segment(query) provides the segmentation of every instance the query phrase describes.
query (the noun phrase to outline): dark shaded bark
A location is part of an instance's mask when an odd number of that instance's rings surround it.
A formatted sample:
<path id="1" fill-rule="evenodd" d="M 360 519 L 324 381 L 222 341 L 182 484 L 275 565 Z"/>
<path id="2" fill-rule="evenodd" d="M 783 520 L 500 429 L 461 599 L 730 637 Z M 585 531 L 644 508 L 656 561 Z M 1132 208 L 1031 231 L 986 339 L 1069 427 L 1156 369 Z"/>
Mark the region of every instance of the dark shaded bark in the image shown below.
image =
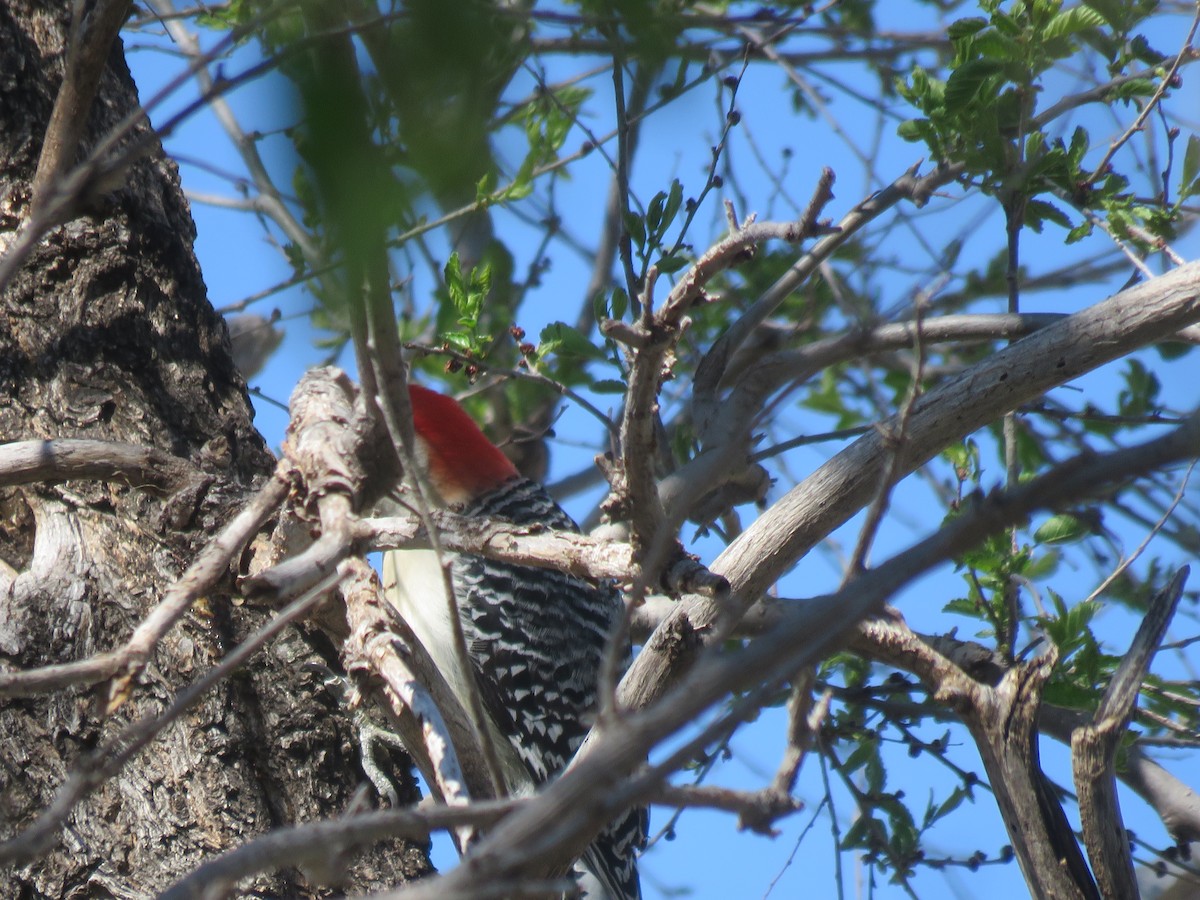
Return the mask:
<path id="1" fill-rule="evenodd" d="M 134 443 L 170 453 L 200 473 L 187 490 L 169 493 L 84 481 L 0 489 L 0 668 L 26 668 L 77 659 L 121 643 L 208 538 L 270 470 L 274 461 L 256 430 L 243 383 L 232 364 L 225 325 L 209 304 L 192 247 L 194 230 L 174 165 L 156 148 L 130 168 L 124 183 L 45 237 L 0 300 L 0 440 L 78 437 Z M 117 775 L 82 802 L 48 854 L 0 875 L 0 897 L 147 897 L 161 891 L 200 862 L 276 825 L 338 815 L 363 779 L 354 727 L 311 665 L 336 660 L 336 649 L 319 633 L 291 631 L 275 642 L 240 676 L 219 686 Z M 162 710 L 180 689 L 270 615 L 235 603 L 231 580 L 169 634 L 128 701 L 106 720 L 88 691 L 0 702 L 0 840 L 19 834 L 45 807 L 80 755 L 136 718 Z M 64 36 L 71 4 L 0 3 L 0 248 L 28 214 L 31 181 L 63 68 Z M 113 49 L 83 136 L 82 154 L 138 103 L 119 43 Z M 425 849 L 396 843 L 363 856 L 346 878 L 349 889 L 376 889 L 428 871 Z M 320 896 L 298 871 L 258 878 L 252 889 L 271 897 Z M 417 797 L 405 762 L 401 760 L 400 800 Z"/>

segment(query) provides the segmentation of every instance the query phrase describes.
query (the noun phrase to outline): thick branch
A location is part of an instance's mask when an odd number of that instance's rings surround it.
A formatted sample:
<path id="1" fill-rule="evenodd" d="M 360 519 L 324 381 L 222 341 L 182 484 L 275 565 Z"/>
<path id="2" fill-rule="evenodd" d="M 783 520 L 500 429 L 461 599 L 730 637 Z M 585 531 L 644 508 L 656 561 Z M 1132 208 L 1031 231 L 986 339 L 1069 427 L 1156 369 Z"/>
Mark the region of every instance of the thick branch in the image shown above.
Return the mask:
<path id="1" fill-rule="evenodd" d="M 74 162 L 87 121 L 90 108 L 100 85 L 101 77 L 120 29 L 129 11 L 130 0 L 99 0 L 86 14 L 80 13 L 72 33 L 64 75 L 44 138 L 42 151 L 31 187 L 34 208 L 44 206 L 47 194 Z"/>
<path id="2" fill-rule="evenodd" d="M 977 643 L 948 637 L 917 635 L 900 621 L 867 620 L 861 623 L 849 636 L 847 646 L 865 657 L 921 677 L 928 684 L 948 684 L 965 673 L 972 681 L 987 685 L 997 685 L 1010 664 L 999 654 Z M 1182 842 L 1200 840 L 1200 795 L 1145 755 L 1141 743 L 1135 740 L 1126 750 L 1123 769 L 1117 775 L 1153 808 L 1174 838 Z M 1038 725 L 1041 732 L 1069 746 L 1075 731 L 1088 725 L 1092 717 L 1082 712 L 1043 704 L 1039 714 Z M 767 627 L 773 627 L 788 614 L 782 602 L 764 605 L 762 614 L 754 607 L 755 621 L 768 621 Z"/>
<path id="3" fill-rule="evenodd" d="M 967 725 L 977 745 L 1018 860 L 1034 897 L 1093 897 L 1095 888 L 1061 805 L 1040 769 L 1036 728 L 1042 690 L 1058 656 L 1054 648 L 1027 664 L 1013 665 L 985 683 L 975 680 L 962 667 L 900 621 L 869 620 L 860 623 L 850 636 L 849 645 L 858 652 L 919 676 L 937 702 L 949 704 Z"/>
<path id="4" fill-rule="evenodd" d="M 1079 800 L 1081 823 L 1086 846 L 1103 895 L 1107 897 L 1136 896 L 1137 890 L 1133 863 L 1117 797 L 1115 781 L 1116 756 L 1120 741 L 1126 733 L 1142 683 L 1182 594 L 1188 571 L 1186 565 L 1153 598 L 1129 650 L 1109 684 L 1091 723 L 1075 730 L 1071 739 L 1073 773 Z"/>
<path id="5" fill-rule="evenodd" d="M 157 449 L 133 444 L 85 439 L 23 440 L 0 445 L 0 487 L 38 482 L 55 483 L 71 479 L 116 480 L 135 488 L 148 488 L 161 492 L 177 490 L 201 478 L 201 474 L 185 460 Z"/>
<path id="6" fill-rule="evenodd" d="M 927 393 L 914 405 L 903 445 L 892 447 L 884 435 L 895 431 L 894 419 L 860 439 L 805 479 L 758 518 L 709 568 L 729 581 L 733 594 L 722 605 L 686 597 L 663 626 L 664 641 L 652 637 L 622 682 L 621 705 L 639 709 L 661 695 L 712 638 L 717 621 L 735 620 L 807 551 L 871 500 L 881 474 L 896 454 L 897 476 L 913 471 L 949 444 L 1059 385 L 1148 343 L 1159 340 L 1200 319 L 1200 263 L 1191 263 L 1152 281 L 1141 284 L 1046 327 L 1000 351 Z M 682 634 L 693 636 L 686 643 L 669 636 Z"/>

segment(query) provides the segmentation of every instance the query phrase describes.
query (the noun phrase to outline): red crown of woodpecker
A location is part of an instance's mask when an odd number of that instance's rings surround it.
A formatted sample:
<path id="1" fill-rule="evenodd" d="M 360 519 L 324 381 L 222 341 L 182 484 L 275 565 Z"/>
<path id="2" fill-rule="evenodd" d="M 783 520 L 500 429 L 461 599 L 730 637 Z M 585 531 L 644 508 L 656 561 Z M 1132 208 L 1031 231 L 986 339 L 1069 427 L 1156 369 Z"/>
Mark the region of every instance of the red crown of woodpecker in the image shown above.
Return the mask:
<path id="1" fill-rule="evenodd" d="M 471 500 L 519 476 L 518 471 L 510 460 L 492 444 L 455 399 L 417 385 L 409 385 L 409 392 L 414 426 L 430 482 L 447 504 L 458 504 Z"/>

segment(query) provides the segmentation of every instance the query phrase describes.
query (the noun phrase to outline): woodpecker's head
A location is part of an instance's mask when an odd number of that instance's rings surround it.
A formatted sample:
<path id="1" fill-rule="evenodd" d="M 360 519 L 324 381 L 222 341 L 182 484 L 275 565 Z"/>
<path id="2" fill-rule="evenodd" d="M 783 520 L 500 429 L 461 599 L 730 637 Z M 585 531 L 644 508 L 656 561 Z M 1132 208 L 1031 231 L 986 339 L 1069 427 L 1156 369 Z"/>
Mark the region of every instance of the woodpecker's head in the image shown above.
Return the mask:
<path id="1" fill-rule="evenodd" d="M 423 465 L 428 480 L 446 505 L 457 506 L 480 496 L 519 476 L 518 471 L 510 460 L 490 442 L 471 418 L 454 399 L 417 385 L 409 385 L 409 392 L 417 444 L 415 448 L 419 464 Z"/>

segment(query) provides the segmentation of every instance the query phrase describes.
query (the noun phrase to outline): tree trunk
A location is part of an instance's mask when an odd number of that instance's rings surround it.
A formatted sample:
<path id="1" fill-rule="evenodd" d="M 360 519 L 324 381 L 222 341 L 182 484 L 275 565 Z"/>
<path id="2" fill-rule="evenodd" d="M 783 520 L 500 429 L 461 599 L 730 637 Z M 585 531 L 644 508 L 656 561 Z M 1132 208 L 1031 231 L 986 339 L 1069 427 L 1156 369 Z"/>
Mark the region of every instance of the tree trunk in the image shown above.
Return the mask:
<path id="1" fill-rule="evenodd" d="M 209 537 L 222 526 L 274 463 L 255 427 L 244 386 L 231 361 L 225 325 L 209 304 L 191 244 L 195 233 L 174 165 L 156 148 L 130 167 L 123 183 L 41 241 L 0 301 L 0 441 L 80 437 L 137 444 L 167 452 L 198 472 L 189 489 L 162 496 L 140 487 L 83 480 L 0 489 L 0 670 L 77 660 L 122 643 Z M 354 730 L 312 662 L 337 667 L 337 649 L 319 633 L 298 629 L 279 637 L 238 676 L 220 684 L 121 771 L 77 805 L 49 851 L 0 876 L 0 897 L 145 897 L 155 895 L 202 861 L 277 825 L 339 815 L 363 779 Z M 128 701 L 106 720 L 90 690 L 0 701 L 0 840 L 18 835 L 45 809 L 80 757 L 129 722 L 160 711 L 189 683 L 271 614 L 235 604 L 232 577 L 167 636 Z M 31 181 L 64 66 L 71 5 L 8 0 L 0 6 L 0 250 L 28 215 Z M 113 48 L 85 129 L 81 155 L 138 104 L 119 41 Z M 376 889 L 429 871 L 425 849 L 397 843 L 364 855 L 343 884 L 350 890 Z M 321 896 L 297 871 L 284 871 L 242 887 L 273 897 Z M 417 796 L 404 760 L 400 800 Z"/>

